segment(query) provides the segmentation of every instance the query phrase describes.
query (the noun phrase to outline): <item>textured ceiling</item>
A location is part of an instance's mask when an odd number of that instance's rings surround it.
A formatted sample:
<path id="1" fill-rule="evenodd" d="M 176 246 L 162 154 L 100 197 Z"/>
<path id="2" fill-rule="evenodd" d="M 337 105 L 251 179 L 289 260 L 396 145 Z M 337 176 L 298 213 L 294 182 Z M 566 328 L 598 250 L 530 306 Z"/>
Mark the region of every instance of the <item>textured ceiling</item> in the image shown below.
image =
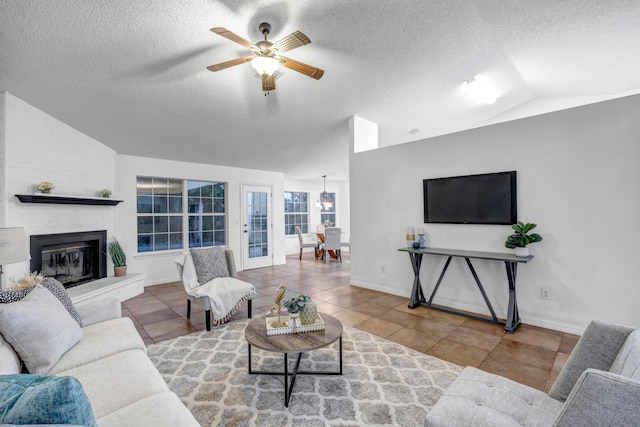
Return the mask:
<path id="1" fill-rule="evenodd" d="M 280 171 L 293 179 L 348 178 L 349 117 L 355 114 L 379 124 L 380 146 L 391 145 L 640 92 L 640 0 L 511 0 L 393 0 L 254 1 L 170 0 L 1 0 L 0 5 L 0 87 L 123 154 Z M 306 34 L 313 43 L 286 53 L 288 57 L 325 69 L 325 76 L 318 81 L 285 68 L 277 83 L 277 89 L 265 98 L 260 83 L 249 63 L 211 74 L 205 67 L 248 54 L 241 47 L 208 31 L 210 27 L 222 26 L 253 42 L 262 39 L 257 28 L 262 20 L 273 24 L 270 40 L 275 41 L 298 29 Z M 460 86 L 478 74 L 498 90 L 496 103 L 484 106 L 470 97 Z M 415 126 L 424 129 L 418 134 L 409 133 Z"/>

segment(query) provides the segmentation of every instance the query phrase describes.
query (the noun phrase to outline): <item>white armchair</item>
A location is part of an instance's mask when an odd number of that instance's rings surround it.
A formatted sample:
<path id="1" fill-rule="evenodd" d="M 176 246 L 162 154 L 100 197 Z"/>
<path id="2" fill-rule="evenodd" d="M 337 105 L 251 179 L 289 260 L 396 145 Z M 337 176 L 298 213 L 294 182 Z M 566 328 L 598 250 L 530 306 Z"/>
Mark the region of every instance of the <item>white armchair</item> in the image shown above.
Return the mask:
<path id="1" fill-rule="evenodd" d="M 175 261 L 185 289 L 187 298 L 187 318 L 190 318 L 192 302 L 202 305 L 205 310 L 206 330 L 211 331 L 211 313 L 215 324 L 219 324 L 228 320 L 237 310 L 243 302 L 247 300 L 248 318 L 252 317 L 252 298 L 256 294 L 255 287 L 250 283 L 238 280 L 233 253 L 231 249 L 219 246 L 210 248 L 194 249 L 185 253 Z M 199 269 L 194 261 L 193 253 L 197 256 Z"/>

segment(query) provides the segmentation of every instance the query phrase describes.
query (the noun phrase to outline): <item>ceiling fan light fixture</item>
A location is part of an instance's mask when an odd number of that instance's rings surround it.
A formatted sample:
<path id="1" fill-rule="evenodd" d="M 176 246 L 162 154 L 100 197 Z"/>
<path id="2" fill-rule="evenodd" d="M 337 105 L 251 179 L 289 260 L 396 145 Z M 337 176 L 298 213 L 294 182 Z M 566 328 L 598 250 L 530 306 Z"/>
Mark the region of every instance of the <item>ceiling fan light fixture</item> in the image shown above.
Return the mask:
<path id="1" fill-rule="evenodd" d="M 280 61 L 275 58 L 267 56 L 257 56 L 251 60 L 251 64 L 258 74 L 262 76 L 263 75 L 271 76 L 279 69 L 280 65 Z"/>

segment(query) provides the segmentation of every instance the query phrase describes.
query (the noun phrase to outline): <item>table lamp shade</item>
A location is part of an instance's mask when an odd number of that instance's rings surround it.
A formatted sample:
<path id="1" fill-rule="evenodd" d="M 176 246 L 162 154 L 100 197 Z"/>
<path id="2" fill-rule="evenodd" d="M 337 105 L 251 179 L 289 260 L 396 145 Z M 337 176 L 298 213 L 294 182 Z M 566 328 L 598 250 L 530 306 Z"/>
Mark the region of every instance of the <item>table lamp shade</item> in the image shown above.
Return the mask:
<path id="1" fill-rule="evenodd" d="M 4 265 L 28 260 L 31 258 L 26 239 L 24 228 L 20 227 L 14 227 L 12 228 L 0 228 L 0 266 Z"/>

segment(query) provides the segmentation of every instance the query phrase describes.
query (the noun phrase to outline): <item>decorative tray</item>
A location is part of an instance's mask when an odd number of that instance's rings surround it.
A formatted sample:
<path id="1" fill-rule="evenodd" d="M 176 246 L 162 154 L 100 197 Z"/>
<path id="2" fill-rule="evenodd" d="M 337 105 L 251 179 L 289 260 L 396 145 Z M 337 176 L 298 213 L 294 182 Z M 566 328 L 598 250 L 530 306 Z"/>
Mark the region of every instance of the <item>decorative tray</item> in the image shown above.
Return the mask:
<path id="1" fill-rule="evenodd" d="M 265 318 L 266 324 L 266 332 L 268 336 L 291 334 L 325 330 L 325 323 L 318 313 L 315 324 L 301 325 L 298 317 L 295 325 L 291 325 L 291 321 L 290 316 L 280 316 L 280 322 L 287 325 L 283 327 L 273 327 L 272 324 L 277 322 L 278 318 L 277 316 Z"/>

